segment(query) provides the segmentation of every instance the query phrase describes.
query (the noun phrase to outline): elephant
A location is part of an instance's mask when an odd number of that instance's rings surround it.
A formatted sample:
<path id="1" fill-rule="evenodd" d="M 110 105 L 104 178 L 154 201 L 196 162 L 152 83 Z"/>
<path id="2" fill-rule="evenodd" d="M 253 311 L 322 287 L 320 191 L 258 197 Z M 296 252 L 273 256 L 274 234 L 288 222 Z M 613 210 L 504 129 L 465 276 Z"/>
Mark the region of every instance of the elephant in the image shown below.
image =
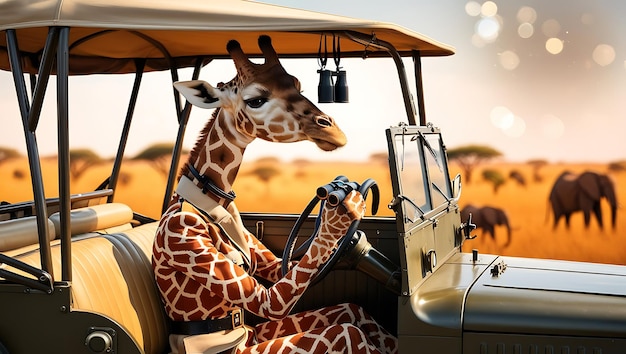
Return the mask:
<path id="1" fill-rule="evenodd" d="M 617 213 L 617 201 L 615 187 L 611 179 L 608 175 L 587 171 L 577 175 L 566 170 L 558 177 L 553 186 L 549 195 L 549 204 L 551 205 L 554 217 L 554 223 L 553 228 L 556 228 L 561 217 L 565 217 L 565 222 L 566 228 L 569 228 L 569 224 L 571 214 L 581 210 L 584 214 L 585 229 L 589 227 L 592 211 L 595 216 L 600 228 L 603 229 L 603 222 L 601 206 L 600 202 L 602 198 L 606 198 L 611 208 L 611 225 L 615 230 Z"/>
<path id="2" fill-rule="evenodd" d="M 487 206 L 477 207 L 470 204 L 462 208 L 461 213 L 461 221 L 468 222 L 470 213 L 472 217 L 472 223 L 476 225 L 476 228 L 481 228 L 490 235 L 493 240 L 495 240 L 495 226 L 505 226 L 507 230 L 507 235 L 508 239 L 505 245 L 505 247 L 509 245 L 511 241 L 511 229 L 508 218 L 504 210 L 496 207 Z"/>

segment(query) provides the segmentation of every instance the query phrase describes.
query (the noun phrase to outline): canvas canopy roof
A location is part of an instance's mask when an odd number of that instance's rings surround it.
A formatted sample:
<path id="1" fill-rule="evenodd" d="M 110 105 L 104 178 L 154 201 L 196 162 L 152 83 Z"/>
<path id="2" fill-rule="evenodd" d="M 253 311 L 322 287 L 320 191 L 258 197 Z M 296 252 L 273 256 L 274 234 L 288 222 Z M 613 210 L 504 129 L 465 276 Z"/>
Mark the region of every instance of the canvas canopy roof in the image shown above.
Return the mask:
<path id="1" fill-rule="evenodd" d="M 37 72 L 37 59 L 44 47 L 50 25 L 71 27 L 69 40 L 70 74 L 135 72 L 134 58 L 147 58 L 145 71 L 169 69 L 173 59 L 177 67 L 193 65 L 191 59 L 201 55 L 210 58 L 227 57 L 226 44 L 230 39 L 238 39 L 245 52 L 251 55 L 260 54 L 256 43 L 259 35 L 266 34 L 272 37 L 275 49 L 282 56 L 317 57 L 322 33 L 329 35 L 328 47 L 331 52 L 332 34 L 348 31 L 391 43 L 401 55 L 410 55 L 413 50 L 419 50 L 422 56 L 453 55 L 453 49 L 417 33 L 393 24 L 326 14 L 243 0 L 61 0 L 0 0 L 0 31 L 14 29 L 17 35 L 18 45 L 24 57 L 24 72 Z M 370 55 L 381 55 L 381 50 L 348 40 L 341 40 L 342 56 L 361 56 L 367 50 Z M 10 70 L 6 36 L 0 36 L 0 69 Z"/>

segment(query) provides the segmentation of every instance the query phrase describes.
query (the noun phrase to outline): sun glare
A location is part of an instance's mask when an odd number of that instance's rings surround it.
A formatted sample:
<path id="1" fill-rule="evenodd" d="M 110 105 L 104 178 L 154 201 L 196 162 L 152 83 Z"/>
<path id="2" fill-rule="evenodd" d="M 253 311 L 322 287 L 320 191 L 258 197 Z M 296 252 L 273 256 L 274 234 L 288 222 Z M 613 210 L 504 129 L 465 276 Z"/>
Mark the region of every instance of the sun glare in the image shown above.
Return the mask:
<path id="1" fill-rule="evenodd" d="M 485 17 L 478 21 L 476 25 L 476 33 L 486 42 L 492 42 L 496 40 L 499 34 L 500 28 L 500 24 L 498 20 L 494 17 Z"/>

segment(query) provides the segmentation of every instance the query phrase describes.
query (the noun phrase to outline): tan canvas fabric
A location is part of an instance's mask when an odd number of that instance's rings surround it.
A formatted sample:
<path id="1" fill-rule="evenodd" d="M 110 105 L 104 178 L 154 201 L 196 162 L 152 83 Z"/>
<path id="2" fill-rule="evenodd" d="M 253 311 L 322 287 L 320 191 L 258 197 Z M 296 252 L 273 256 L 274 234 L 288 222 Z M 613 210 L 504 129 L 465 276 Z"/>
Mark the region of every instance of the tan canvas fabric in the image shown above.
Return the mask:
<path id="1" fill-rule="evenodd" d="M 191 58 L 200 55 L 211 57 L 227 57 L 226 44 L 231 39 L 239 39 L 245 52 L 252 55 L 260 54 L 256 42 L 259 35 L 266 34 L 272 37 L 277 52 L 282 56 L 317 56 L 321 33 L 350 31 L 389 42 L 400 52 L 407 55 L 413 50 L 419 50 L 423 56 L 453 55 L 453 48 L 395 24 L 325 14 L 242 0 L 190 0 L 186 1 L 166 0 L 148 2 L 135 0 L 110 0 L 104 1 L 82 0 L 8 0 L 0 2 L 0 30 L 16 29 L 20 50 L 29 53 L 37 53 L 42 50 L 46 40 L 49 26 L 70 26 L 70 70 L 71 74 L 135 72 L 133 58 L 149 58 L 146 70 L 163 70 L 169 67 L 166 57 L 176 58 L 177 65 L 193 65 Z M 361 56 L 368 44 L 345 40 L 341 42 L 343 56 Z M 6 48 L 6 36 L 0 36 L 0 69 L 9 70 Z M 25 71 L 30 72 L 35 71 L 37 66 L 25 59 Z M 167 55 L 155 48 L 155 43 L 167 50 Z M 377 49 L 369 47 L 375 56 Z"/>

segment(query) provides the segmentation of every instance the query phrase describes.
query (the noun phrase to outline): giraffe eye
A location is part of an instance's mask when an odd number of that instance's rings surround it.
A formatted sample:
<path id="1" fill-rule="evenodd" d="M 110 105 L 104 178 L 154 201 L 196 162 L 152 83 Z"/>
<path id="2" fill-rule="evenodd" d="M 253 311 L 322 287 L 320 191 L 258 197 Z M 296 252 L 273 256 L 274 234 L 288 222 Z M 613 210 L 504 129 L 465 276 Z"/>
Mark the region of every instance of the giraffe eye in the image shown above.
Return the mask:
<path id="1" fill-rule="evenodd" d="M 265 104 L 268 100 L 267 98 L 263 97 L 260 97 L 251 99 L 245 101 L 246 105 L 250 107 L 251 108 L 259 108 Z"/>

